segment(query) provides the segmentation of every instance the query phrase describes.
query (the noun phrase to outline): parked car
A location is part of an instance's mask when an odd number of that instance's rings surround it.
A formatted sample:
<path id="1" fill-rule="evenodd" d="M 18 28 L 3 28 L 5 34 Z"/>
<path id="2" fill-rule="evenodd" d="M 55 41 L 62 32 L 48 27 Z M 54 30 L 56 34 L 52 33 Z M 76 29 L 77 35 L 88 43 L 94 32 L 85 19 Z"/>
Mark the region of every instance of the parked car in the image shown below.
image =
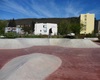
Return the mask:
<path id="1" fill-rule="evenodd" d="M 1 35 L 0 38 L 5 38 L 5 36 Z"/>
<path id="2" fill-rule="evenodd" d="M 70 33 L 66 35 L 65 34 L 64 38 L 68 38 L 73 39 L 75 38 L 75 33 Z"/>

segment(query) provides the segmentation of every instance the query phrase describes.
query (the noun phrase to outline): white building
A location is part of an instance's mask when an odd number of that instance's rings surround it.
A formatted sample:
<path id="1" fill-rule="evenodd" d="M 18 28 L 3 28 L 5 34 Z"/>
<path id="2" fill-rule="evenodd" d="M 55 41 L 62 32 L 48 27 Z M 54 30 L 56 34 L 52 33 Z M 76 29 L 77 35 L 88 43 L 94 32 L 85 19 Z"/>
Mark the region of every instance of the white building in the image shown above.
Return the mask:
<path id="1" fill-rule="evenodd" d="M 51 23 L 35 23 L 34 34 L 35 35 L 49 35 L 49 31 L 51 28 L 52 32 L 51 35 L 57 35 L 57 24 Z M 11 32 L 15 32 L 19 34 L 22 34 L 23 32 L 22 28 L 18 25 L 15 27 L 6 27 L 5 29 L 5 33 Z"/>
<path id="2" fill-rule="evenodd" d="M 52 34 L 50 35 L 57 35 L 57 24 L 51 23 L 36 23 L 35 25 L 35 29 L 34 34 L 37 35 L 41 35 L 39 34 L 44 35 L 48 35 L 49 34 L 49 30 L 51 27 L 52 31 Z"/>
<path id="3" fill-rule="evenodd" d="M 5 33 L 11 32 L 15 32 L 21 34 L 22 32 L 21 28 L 15 27 L 6 27 L 5 29 Z"/>

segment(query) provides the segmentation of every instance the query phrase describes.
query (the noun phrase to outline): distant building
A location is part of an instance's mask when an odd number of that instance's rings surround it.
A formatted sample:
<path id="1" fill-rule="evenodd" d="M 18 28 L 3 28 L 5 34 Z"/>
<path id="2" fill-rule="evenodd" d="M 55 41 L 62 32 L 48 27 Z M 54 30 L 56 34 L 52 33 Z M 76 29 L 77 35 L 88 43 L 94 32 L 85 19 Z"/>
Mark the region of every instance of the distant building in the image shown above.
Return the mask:
<path id="1" fill-rule="evenodd" d="M 11 32 L 15 32 L 21 34 L 22 33 L 21 28 L 13 27 L 6 27 L 5 29 L 5 33 Z"/>
<path id="2" fill-rule="evenodd" d="M 10 20 L 7 26 L 6 28 L 5 26 L 5 33 L 11 32 L 15 32 L 21 34 L 21 32 L 22 32 L 20 27 L 16 27 L 16 23 L 14 19 L 12 20 Z"/>
<path id="3" fill-rule="evenodd" d="M 94 31 L 95 19 L 95 14 L 91 14 L 87 13 L 88 14 L 81 14 L 80 17 L 80 23 L 83 24 L 83 28 L 81 32 L 79 33 L 82 34 L 88 34 L 93 32 Z"/>
<path id="4" fill-rule="evenodd" d="M 49 33 L 49 31 L 50 27 L 52 31 L 51 35 L 57 35 L 57 24 L 55 23 L 36 23 L 32 21 L 34 20 L 24 20 L 26 19 L 22 20 L 17 20 L 17 21 L 13 19 L 14 20 L 10 20 L 6 28 L 5 29 L 5 33 L 11 32 L 15 32 L 19 34 L 24 34 L 25 33 L 23 29 L 23 27 L 33 27 L 31 28 L 33 33 L 33 34 L 38 35 L 48 35 Z"/>
<path id="5" fill-rule="evenodd" d="M 57 32 L 58 28 L 58 25 L 56 25 L 63 21 L 67 21 L 65 22 L 70 21 L 72 21 L 72 23 L 76 21 L 78 23 L 80 23 L 80 21 L 79 17 L 72 17 L 70 18 L 31 18 L 21 19 L 17 19 L 15 20 L 16 26 L 11 25 L 6 27 L 5 32 L 15 31 L 15 32 L 19 33 L 19 34 L 23 32 L 24 33 L 24 30 L 21 30 L 26 27 L 30 27 L 32 29 L 31 32 L 32 33 L 36 34 L 34 35 L 40 35 L 38 34 L 44 35 L 48 35 L 49 34 L 49 30 L 51 27 L 52 31 L 52 34 L 50 35 L 57 35 L 58 31 Z M 10 23 L 10 20 L 7 21 Z M 26 31 L 25 31 L 26 34 L 28 32 Z"/>
<path id="6" fill-rule="evenodd" d="M 50 35 L 57 35 L 57 24 L 51 23 L 36 23 L 35 25 L 35 29 L 34 34 L 37 35 L 48 35 L 49 33 L 49 29 L 52 29 L 52 34 Z"/>

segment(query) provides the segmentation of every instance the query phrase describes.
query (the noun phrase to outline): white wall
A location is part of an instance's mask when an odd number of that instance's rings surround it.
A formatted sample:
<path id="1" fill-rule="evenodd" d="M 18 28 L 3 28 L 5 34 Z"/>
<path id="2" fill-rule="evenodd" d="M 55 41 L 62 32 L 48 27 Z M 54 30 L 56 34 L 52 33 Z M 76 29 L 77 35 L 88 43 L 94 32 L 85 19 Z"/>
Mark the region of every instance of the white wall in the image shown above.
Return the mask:
<path id="1" fill-rule="evenodd" d="M 52 28 L 52 34 L 50 35 L 57 35 L 57 24 L 51 23 L 36 23 L 35 26 L 35 30 L 34 34 L 37 35 L 41 35 L 39 34 L 44 35 L 48 35 L 49 33 L 49 29 Z"/>

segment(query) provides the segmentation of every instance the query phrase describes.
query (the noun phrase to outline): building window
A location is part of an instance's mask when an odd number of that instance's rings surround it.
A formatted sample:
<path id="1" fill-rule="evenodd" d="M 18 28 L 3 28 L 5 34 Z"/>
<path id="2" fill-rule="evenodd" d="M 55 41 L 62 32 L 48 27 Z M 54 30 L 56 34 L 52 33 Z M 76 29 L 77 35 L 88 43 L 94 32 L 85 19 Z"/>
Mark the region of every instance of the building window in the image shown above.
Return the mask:
<path id="1" fill-rule="evenodd" d="M 86 25 L 87 23 L 85 20 L 84 24 Z"/>
<path id="2" fill-rule="evenodd" d="M 88 15 L 84 15 L 85 19 L 87 16 Z"/>
<path id="3" fill-rule="evenodd" d="M 84 15 L 84 19 L 86 22 L 87 18 L 87 15 Z"/>
<path id="4" fill-rule="evenodd" d="M 83 30 L 86 31 L 86 25 L 84 25 Z"/>
<path id="5" fill-rule="evenodd" d="M 16 30 L 16 27 L 11 28 L 14 30 Z"/>
<path id="6" fill-rule="evenodd" d="M 43 25 L 43 31 L 46 32 L 47 32 L 47 25 Z"/>
<path id="7" fill-rule="evenodd" d="M 9 26 L 8 30 L 10 31 L 11 29 Z"/>

